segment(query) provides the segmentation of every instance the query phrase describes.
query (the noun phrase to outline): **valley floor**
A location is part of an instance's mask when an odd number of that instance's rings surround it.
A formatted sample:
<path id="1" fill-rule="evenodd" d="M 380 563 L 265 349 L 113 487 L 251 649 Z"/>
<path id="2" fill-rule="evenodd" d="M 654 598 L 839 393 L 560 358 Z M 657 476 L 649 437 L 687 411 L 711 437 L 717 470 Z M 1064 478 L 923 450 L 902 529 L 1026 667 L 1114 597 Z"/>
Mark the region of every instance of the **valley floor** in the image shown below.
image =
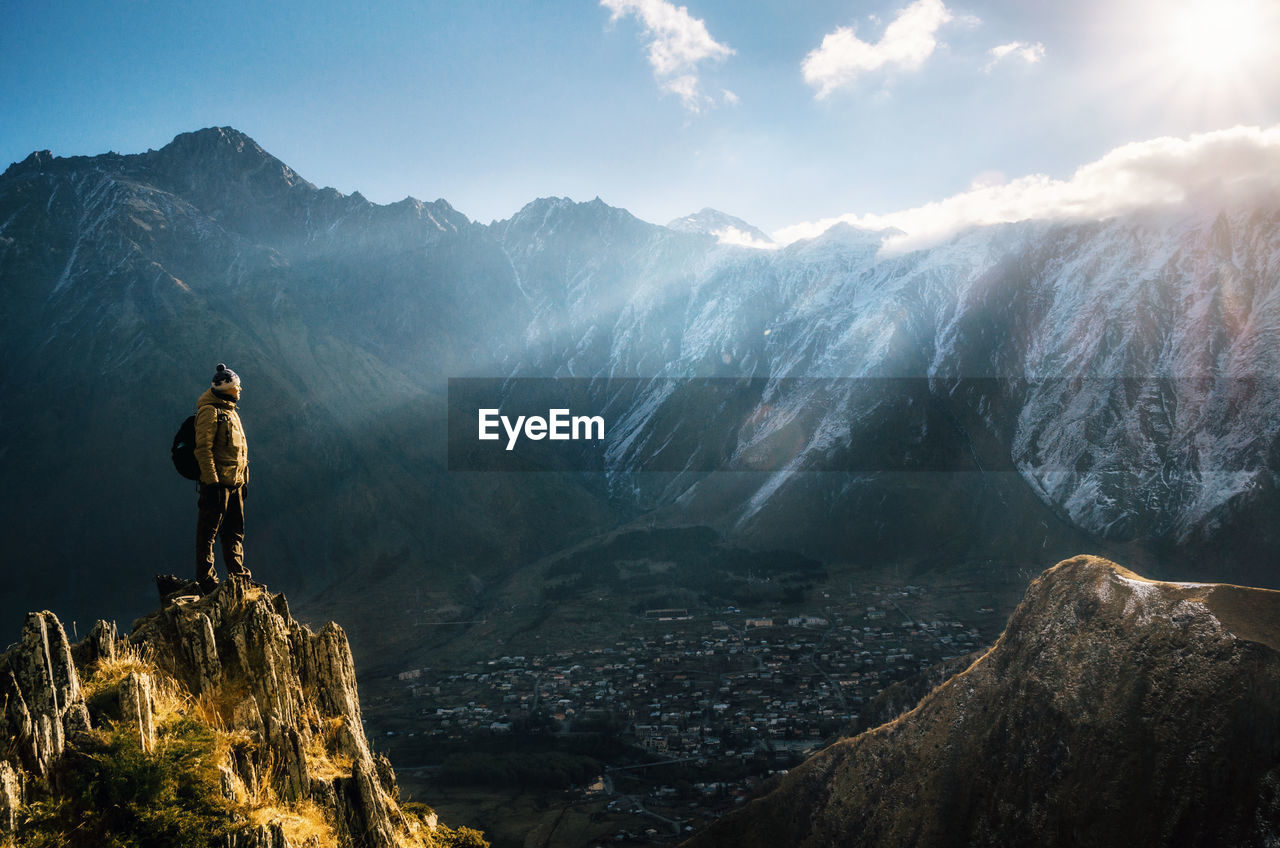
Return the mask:
<path id="1" fill-rule="evenodd" d="M 407 795 L 431 804 L 445 817 L 484 829 L 497 848 L 580 848 L 600 844 L 671 844 L 735 808 L 832 738 L 858 730 L 872 701 L 885 687 L 989 644 L 999 634 L 1012 603 L 1006 581 L 955 582 L 944 587 L 902 582 L 890 571 L 871 580 L 820 583 L 800 603 L 751 608 L 667 609 L 609 615 L 606 607 L 578 622 L 593 634 L 568 646 L 545 626 L 502 648 L 510 652 L 477 661 L 462 650 L 452 662 L 409 668 L 364 683 L 369 731 L 392 759 Z"/>

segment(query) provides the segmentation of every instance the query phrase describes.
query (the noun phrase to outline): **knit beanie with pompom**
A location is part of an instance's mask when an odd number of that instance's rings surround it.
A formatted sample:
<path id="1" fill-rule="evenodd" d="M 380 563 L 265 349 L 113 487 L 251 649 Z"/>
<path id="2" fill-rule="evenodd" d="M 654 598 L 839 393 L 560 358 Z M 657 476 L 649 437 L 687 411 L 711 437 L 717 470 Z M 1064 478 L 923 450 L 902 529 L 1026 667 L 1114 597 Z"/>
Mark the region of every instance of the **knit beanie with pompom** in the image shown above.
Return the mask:
<path id="1" fill-rule="evenodd" d="M 212 387 L 215 389 L 223 388 L 222 389 L 228 388 L 228 383 L 238 389 L 241 385 L 241 378 L 234 372 L 229 369 L 222 363 L 218 363 L 216 367 L 216 372 L 212 379 Z"/>

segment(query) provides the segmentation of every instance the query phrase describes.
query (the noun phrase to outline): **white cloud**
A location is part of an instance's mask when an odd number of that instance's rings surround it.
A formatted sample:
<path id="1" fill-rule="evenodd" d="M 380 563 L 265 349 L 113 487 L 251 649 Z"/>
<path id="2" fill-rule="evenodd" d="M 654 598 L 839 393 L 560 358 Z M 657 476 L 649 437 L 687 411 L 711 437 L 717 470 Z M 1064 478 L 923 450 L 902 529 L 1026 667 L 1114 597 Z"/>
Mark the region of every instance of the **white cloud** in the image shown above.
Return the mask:
<path id="1" fill-rule="evenodd" d="M 888 25 L 879 41 L 871 44 L 858 38 L 853 27 L 841 27 L 825 36 L 820 46 L 805 57 L 802 66 L 805 81 L 818 90 L 816 96 L 820 99 L 843 87 L 852 85 L 861 74 L 882 70 L 914 71 L 921 67 L 937 48 L 936 31 L 954 17 L 941 0 L 916 0 L 912 4 L 902 9 Z"/>
<path id="2" fill-rule="evenodd" d="M 784 244 L 819 235 L 837 223 L 847 223 L 861 229 L 880 230 L 895 228 L 902 233 L 887 237 L 882 249 L 892 253 L 930 246 L 972 226 L 1037 219 L 1072 220 L 1108 218 L 1143 208 L 1173 205 L 1200 197 L 1237 198 L 1280 192 L 1280 124 L 1269 128 L 1240 127 L 1182 138 L 1164 137 L 1122 146 L 1079 168 L 1068 180 L 1056 180 L 1044 175 L 1031 175 L 1000 184 L 977 183 L 970 190 L 936 202 L 888 214 L 848 215 L 789 226 L 773 234 L 775 241 Z"/>
<path id="3" fill-rule="evenodd" d="M 735 227 L 730 226 L 723 229 L 714 231 L 710 234 L 715 236 L 719 244 L 739 246 L 763 250 L 775 250 L 780 247 L 776 242 L 761 240 L 752 234 Z"/>
<path id="4" fill-rule="evenodd" d="M 1029 43 L 1015 41 L 992 48 L 987 52 L 991 59 L 983 68 L 984 72 L 990 72 L 997 64 L 1006 59 L 1019 60 L 1027 64 L 1035 64 L 1041 61 L 1045 56 L 1046 52 L 1043 44 L 1039 42 Z"/>
<path id="5" fill-rule="evenodd" d="M 697 113 L 714 101 L 702 93 L 697 68 L 702 62 L 723 60 L 734 53 L 731 48 L 714 40 L 702 20 L 692 17 L 685 6 L 677 6 L 665 0 L 601 0 L 601 5 L 610 10 L 612 22 L 631 14 L 644 26 L 644 34 L 648 41 L 648 58 L 661 89 L 677 95 L 687 110 Z"/>

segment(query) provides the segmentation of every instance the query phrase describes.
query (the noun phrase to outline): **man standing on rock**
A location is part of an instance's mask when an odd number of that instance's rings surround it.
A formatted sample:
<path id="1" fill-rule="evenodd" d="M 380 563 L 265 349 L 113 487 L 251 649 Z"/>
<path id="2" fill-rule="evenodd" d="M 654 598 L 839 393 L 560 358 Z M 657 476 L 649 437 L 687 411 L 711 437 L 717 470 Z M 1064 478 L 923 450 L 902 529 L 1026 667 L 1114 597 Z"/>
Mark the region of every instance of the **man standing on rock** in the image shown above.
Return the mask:
<path id="1" fill-rule="evenodd" d="M 236 407 L 241 391 L 241 378 L 219 362 L 210 388 L 198 399 L 195 423 L 195 456 L 200 472 L 196 551 L 196 577 L 204 594 L 214 591 L 219 582 L 215 567 L 214 542 L 220 535 L 222 546 L 222 555 L 228 574 L 247 578 L 251 576 L 243 561 L 244 518 L 244 502 L 247 496 L 248 472 L 247 442 Z"/>

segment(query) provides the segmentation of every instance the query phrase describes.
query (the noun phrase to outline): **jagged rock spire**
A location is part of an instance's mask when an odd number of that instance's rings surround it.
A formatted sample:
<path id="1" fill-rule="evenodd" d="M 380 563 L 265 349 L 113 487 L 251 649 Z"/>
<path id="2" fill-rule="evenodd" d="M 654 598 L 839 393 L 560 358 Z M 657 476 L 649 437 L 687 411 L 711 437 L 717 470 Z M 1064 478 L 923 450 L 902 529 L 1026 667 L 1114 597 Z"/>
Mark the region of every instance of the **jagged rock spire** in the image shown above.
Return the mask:
<path id="1" fill-rule="evenodd" d="M 71 645 L 58 619 L 49 611 L 28 615 L 21 643 L 0 657 L 0 729 L 10 741 L 0 752 L 0 838 L 20 827 L 19 810 L 32 797 L 58 791 L 51 776 L 65 750 L 104 727 L 133 732 L 144 756 L 162 746 L 163 724 L 176 718 L 199 721 L 228 739 L 217 767 L 224 796 L 245 809 L 266 809 L 267 823 L 245 823 L 228 844 L 236 848 L 291 848 L 286 831 L 269 810 L 303 804 L 319 810 L 335 844 L 357 848 L 393 848 L 429 844 L 432 822 L 400 812 L 395 775 L 386 759 L 374 754 L 364 734 L 351 652 L 343 629 L 331 622 L 315 633 L 292 618 L 285 597 L 244 579 L 230 578 L 208 597 L 178 596 L 136 622 L 130 635 L 119 638 L 114 626 L 100 621 L 79 645 Z M 93 679 L 83 687 L 82 674 Z"/>

